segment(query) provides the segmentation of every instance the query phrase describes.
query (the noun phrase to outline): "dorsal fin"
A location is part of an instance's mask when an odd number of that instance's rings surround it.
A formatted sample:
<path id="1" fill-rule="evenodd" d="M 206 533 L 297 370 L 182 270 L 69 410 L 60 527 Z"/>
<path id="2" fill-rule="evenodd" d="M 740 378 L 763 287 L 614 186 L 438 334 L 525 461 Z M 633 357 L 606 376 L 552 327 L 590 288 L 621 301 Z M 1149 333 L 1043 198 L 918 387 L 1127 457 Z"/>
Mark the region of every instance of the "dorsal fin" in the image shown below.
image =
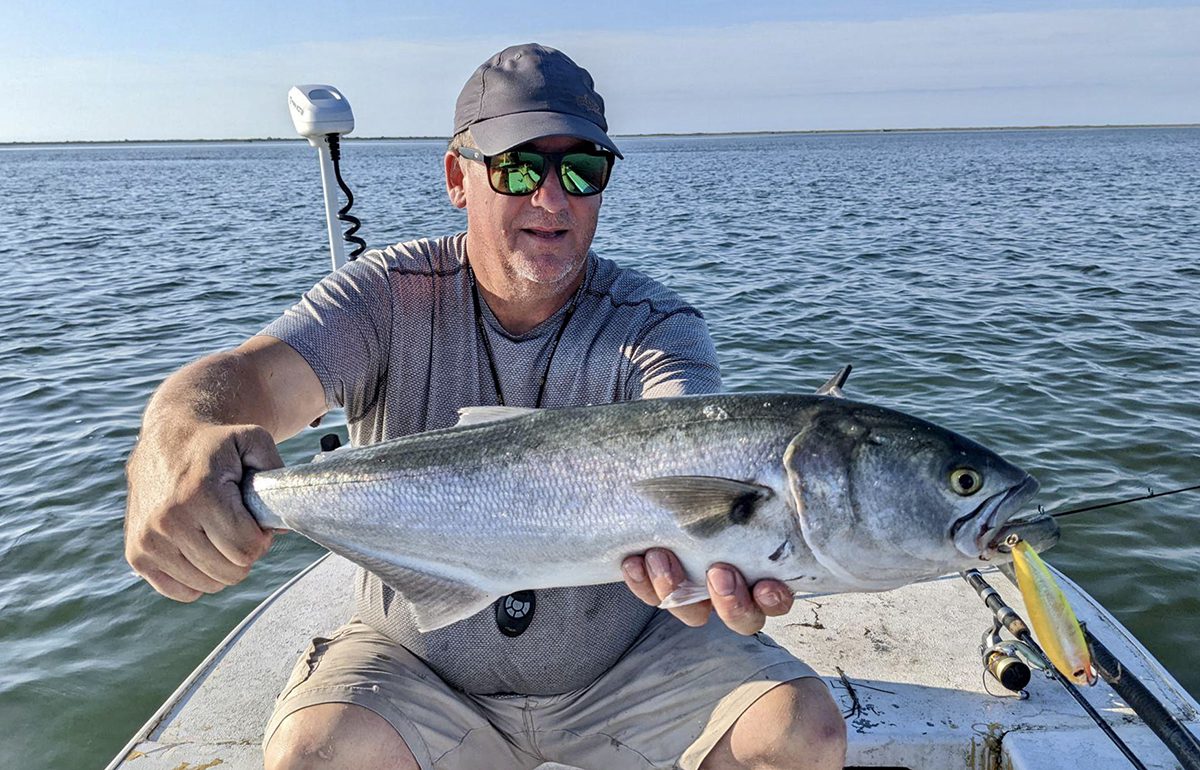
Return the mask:
<path id="1" fill-rule="evenodd" d="M 535 412 L 540 410 L 531 408 L 498 406 L 475 406 L 458 409 L 459 418 L 455 427 L 475 425 L 511 419 Z"/>
<path id="2" fill-rule="evenodd" d="M 851 365 L 847 364 L 815 392 L 818 395 L 826 395 L 838 398 L 846 398 L 842 389 L 852 369 Z"/>
<path id="3" fill-rule="evenodd" d="M 706 538 L 719 534 L 728 527 L 745 524 L 753 517 L 759 504 L 773 496 L 773 492 L 769 487 L 721 477 L 697 476 L 672 476 L 651 478 L 632 483 L 635 489 L 653 502 L 671 511 L 682 529 L 695 537 Z"/>

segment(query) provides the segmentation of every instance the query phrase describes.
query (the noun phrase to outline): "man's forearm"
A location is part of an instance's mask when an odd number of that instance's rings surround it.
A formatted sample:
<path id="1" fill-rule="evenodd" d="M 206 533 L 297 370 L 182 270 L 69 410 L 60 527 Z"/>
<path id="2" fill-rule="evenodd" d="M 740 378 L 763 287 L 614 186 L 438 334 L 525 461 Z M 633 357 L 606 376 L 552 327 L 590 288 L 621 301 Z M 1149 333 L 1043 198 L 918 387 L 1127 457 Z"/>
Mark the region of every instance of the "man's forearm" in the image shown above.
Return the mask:
<path id="1" fill-rule="evenodd" d="M 272 398 L 267 394 L 259 376 L 238 352 L 230 351 L 211 355 L 192 363 L 170 376 L 157 390 L 147 407 L 143 421 L 143 437 L 168 438 L 178 430 L 187 430 L 197 423 L 220 425 L 249 424 L 262 426 L 279 440 L 279 424 Z"/>
<path id="2" fill-rule="evenodd" d="M 174 439 L 178 432 L 192 430 L 198 424 L 223 425 L 255 425 L 263 427 L 278 441 L 290 437 L 324 412 L 324 394 L 319 382 L 305 361 L 292 349 L 272 338 L 255 338 L 237 349 L 207 356 L 183 368 L 164 381 L 149 403 L 143 421 L 143 437 Z"/>

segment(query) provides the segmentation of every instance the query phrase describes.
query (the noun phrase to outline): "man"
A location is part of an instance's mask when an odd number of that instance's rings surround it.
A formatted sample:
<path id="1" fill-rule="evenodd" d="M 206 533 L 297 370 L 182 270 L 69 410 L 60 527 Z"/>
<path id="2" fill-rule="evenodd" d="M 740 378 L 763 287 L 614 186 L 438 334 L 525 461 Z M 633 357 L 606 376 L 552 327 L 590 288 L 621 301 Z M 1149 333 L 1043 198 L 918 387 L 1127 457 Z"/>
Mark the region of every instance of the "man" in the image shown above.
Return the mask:
<path id="1" fill-rule="evenodd" d="M 468 216 L 467 233 L 374 250 L 321 282 L 279 320 L 232 352 L 200 360 L 167 379 L 147 408 L 141 440 L 130 461 L 126 556 L 135 569 L 165 596 L 187 602 L 239 581 L 271 542 L 242 507 L 236 484 L 244 469 L 280 466 L 274 445 L 335 406 L 345 408 L 352 442 L 362 444 L 453 424 L 459 407 L 480 404 L 553 407 L 718 391 L 717 359 L 701 316 L 661 285 L 589 253 L 604 190 L 619 150 L 608 135 L 602 102 L 588 73 L 555 49 L 524 44 L 503 50 L 475 71 L 457 101 L 454 138 L 444 160 L 447 194 Z M 807 666 L 757 633 L 767 615 L 787 612 L 792 600 L 783 584 L 766 580 L 750 588 L 737 570 L 716 564 L 707 577 L 714 601 L 665 613 L 652 608 L 684 579 L 680 565 L 671 553 L 654 550 L 623 563 L 627 584 L 522 592 L 471 618 L 426 634 L 418 632 L 401 596 L 365 570 L 358 575 L 356 617 L 329 639 L 315 639 L 281 693 L 264 738 L 267 768 L 518 768 L 552 760 L 588 768 L 841 767 L 845 726 L 826 688 Z M 713 609 L 724 622 L 704 625 Z"/>

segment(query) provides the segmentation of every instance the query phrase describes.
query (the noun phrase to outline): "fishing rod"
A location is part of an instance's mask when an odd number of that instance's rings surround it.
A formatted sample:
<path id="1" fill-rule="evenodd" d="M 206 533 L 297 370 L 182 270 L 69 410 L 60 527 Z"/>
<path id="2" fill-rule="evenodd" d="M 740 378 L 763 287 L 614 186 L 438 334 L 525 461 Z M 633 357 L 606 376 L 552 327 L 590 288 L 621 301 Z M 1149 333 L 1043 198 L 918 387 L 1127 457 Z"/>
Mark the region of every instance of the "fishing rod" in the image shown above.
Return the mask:
<path id="1" fill-rule="evenodd" d="M 1049 514 L 1053 517 L 1062 517 L 1087 511 L 1092 511 L 1124 504 L 1177 494 L 1190 491 L 1200 490 L 1200 485 L 1194 485 L 1163 492 L 1158 492 L 1148 489 L 1148 494 L 1066 510 Z M 1039 513 L 1046 513 L 1039 505 Z"/>
<path id="2" fill-rule="evenodd" d="M 988 608 L 992 610 L 996 621 L 1003 625 L 1016 639 L 1031 650 L 1045 663 L 1046 669 L 1068 692 L 1137 770 L 1147 770 L 1145 766 L 1089 702 L 1085 699 L 1076 686 L 1064 677 L 1053 665 L 1042 649 L 1034 640 L 1029 628 L 1015 610 L 1005 604 L 999 594 L 982 576 L 977 569 L 960 572 L 961 577 L 975 590 Z"/>
<path id="3" fill-rule="evenodd" d="M 1164 706 L 1133 673 L 1127 670 L 1110 650 L 1083 625 L 1084 636 L 1090 650 L 1093 664 L 1097 672 L 1113 689 L 1143 720 L 1175 756 L 1186 770 L 1200 769 L 1200 741 L 1173 715 Z"/>
<path id="4" fill-rule="evenodd" d="M 1173 754 L 1185 770 L 1200 770 L 1200 740 L 1171 712 L 1159 700 L 1084 624 L 1080 625 L 1095 671 L 1133 710 Z M 1044 662 L 1048 658 L 1031 638 L 1027 641 L 1028 629 L 1015 611 L 1003 603 L 998 594 L 975 569 L 960 574 L 978 593 L 995 615 L 992 631 L 984 636 L 983 654 L 988 671 L 1010 690 L 1019 691 L 1028 681 L 1028 671 L 1019 657 L 1031 650 L 1016 650 L 1015 646 L 1031 648 Z M 1147 487 L 1147 494 L 1082 506 L 1049 514 L 1055 518 L 1188 492 L 1200 490 L 1200 485 L 1192 485 L 1160 492 Z M 1068 691 L 1135 766 L 1141 766 L 1091 706 L 1084 701 L 1077 688 L 1051 665 L 1046 668 Z M 1002 623 L 1018 640 L 1017 644 L 1000 644 L 998 630 Z M 1012 565 L 1004 564 L 998 569 L 1015 584 L 1016 580 Z M 1039 513 L 1046 513 L 1043 507 L 1038 506 Z"/>

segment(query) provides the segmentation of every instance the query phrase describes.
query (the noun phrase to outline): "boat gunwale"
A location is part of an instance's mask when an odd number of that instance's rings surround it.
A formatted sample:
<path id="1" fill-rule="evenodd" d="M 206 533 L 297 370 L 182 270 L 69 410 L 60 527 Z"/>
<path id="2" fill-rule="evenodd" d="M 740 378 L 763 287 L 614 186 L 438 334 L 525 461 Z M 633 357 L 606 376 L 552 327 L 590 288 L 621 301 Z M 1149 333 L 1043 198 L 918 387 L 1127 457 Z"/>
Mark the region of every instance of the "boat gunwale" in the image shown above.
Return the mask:
<path id="1" fill-rule="evenodd" d="M 177 706 L 182 705 L 186 698 L 195 688 L 202 686 L 208 675 L 220 662 L 246 630 L 294 585 L 332 556 L 331 552 L 326 552 L 294 575 L 255 606 L 209 653 L 183 681 L 115 756 L 104 770 L 117 770 L 129 759 L 129 755 L 143 742 L 151 740 L 152 735 Z"/>

